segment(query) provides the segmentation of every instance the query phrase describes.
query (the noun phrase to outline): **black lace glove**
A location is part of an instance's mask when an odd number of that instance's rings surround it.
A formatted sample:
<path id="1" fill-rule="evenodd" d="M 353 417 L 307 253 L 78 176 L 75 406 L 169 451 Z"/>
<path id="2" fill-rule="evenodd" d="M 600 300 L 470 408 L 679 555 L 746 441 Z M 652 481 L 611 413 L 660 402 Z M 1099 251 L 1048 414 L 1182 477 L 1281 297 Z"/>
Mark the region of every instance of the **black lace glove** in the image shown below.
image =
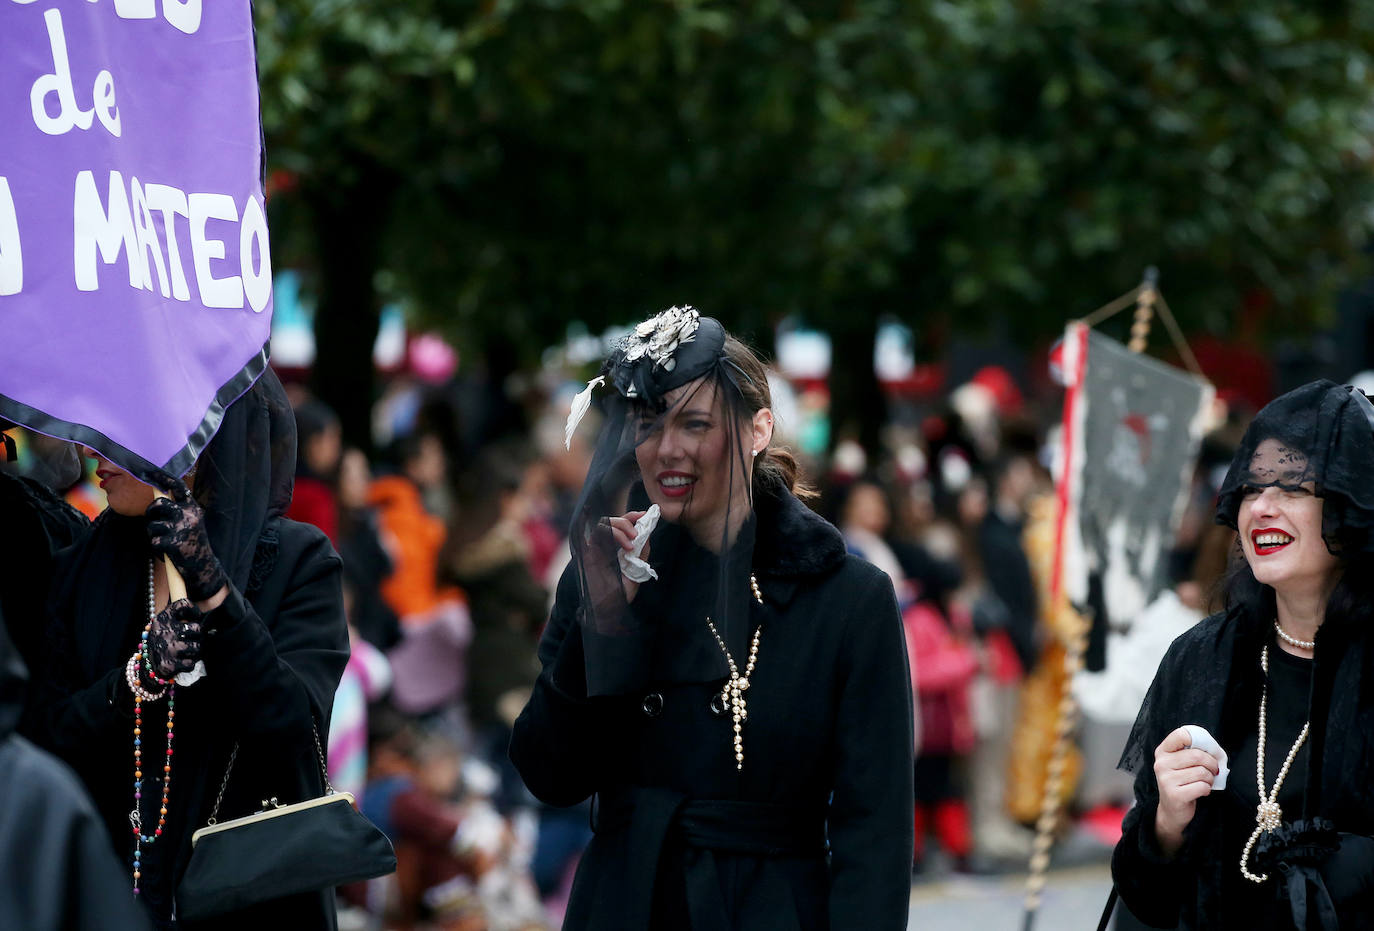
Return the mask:
<path id="1" fill-rule="evenodd" d="M 153 551 L 168 557 L 184 579 L 189 598 L 196 602 L 203 601 L 218 593 L 227 582 L 227 577 L 220 562 L 213 552 L 205 526 L 203 512 L 183 482 L 166 473 L 158 473 L 153 480 L 168 497 L 155 499 L 145 512 L 148 519 L 147 530 Z"/>
<path id="2" fill-rule="evenodd" d="M 183 599 L 171 603 L 156 616 L 150 626 L 147 639 L 147 660 L 151 673 L 164 680 L 173 678 L 177 674 L 191 671 L 200 657 L 202 637 L 202 612 L 188 601 Z"/>

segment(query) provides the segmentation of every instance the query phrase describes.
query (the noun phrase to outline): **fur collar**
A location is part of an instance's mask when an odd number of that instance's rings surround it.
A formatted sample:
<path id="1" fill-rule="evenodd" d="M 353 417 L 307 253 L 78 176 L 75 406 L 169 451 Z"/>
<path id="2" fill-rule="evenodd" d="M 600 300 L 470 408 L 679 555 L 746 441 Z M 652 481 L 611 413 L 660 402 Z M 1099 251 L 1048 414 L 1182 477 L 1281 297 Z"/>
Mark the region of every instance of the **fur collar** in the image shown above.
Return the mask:
<path id="1" fill-rule="evenodd" d="M 755 510 L 758 517 L 753 562 L 759 575 L 790 578 L 830 573 L 843 562 L 846 550 L 843 538 L 834 526 L 809 509 L 789 491 L 779 488 L 766 490 L 756 497 Z"/>

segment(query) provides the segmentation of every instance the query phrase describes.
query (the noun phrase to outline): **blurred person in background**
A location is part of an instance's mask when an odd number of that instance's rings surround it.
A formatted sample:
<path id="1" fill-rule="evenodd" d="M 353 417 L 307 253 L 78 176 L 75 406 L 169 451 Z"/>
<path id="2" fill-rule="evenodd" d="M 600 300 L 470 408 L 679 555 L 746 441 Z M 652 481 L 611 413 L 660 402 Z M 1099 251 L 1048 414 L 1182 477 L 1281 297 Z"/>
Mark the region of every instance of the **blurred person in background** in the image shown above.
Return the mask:
<path id="1" fill-rule="evenodd" d="M 927 551 L 923 560 L 911 567 L 920 574 L 912 578 L 916 596 L 903 612 L 903 621 L 913 668 L 920 737 L 915 764 L 915 842 L 913 863 L 918 872 L 925 863 L 925 834 L 932 831 L 956 871 L 968 872 L 973 848 L 967 800 L 967 758 L 976 741 L 971 702 L 971 687 L 981 665 L 974 641 L 972 618 L 957 594 L 963 575 L 956 559 L 938 559 Z"/>
<path id="2" fill-rule="evenodd" d="M 465 593 L 474 633 L 468 652 L 466 708 L 475 733 L 477 753 L 502 771 L 505 799 L 526 798 L 517 774 L 511 769 L 506 751 L 512 726 L 539 671 L 536 647 L 548 596 L 532 572 L 533 550 L 527 527 L 537 503 L 527 479 L 534 466 L 526 451 L 508 442 L 488 448 L 463 478 L 459 507 L 460 519 L 455 526 L 446 568 Z"/>
<path id="3" fill-rule="evenodd" d="M 595 794 L 594 837 L 578 868 L 564 927 L 572 929 L 901 929 L 908 920 L 912 842 L 912 692 L 892 583 L 884 573 L 845 552 L 842 535 L 800 503 L 795 460 L 775 444 L 766 370 L 753 352 L 691 308 L 674 308 L 640 324 L 611 355 L 581 401 L 607 381 L 601 436 L 572 526 L 573 563 L 559 584 L 556 604 L 540 645 L 541 673 L 514 730 L 510 754 L 533 794 L 551 804 L 573 804 Z M 567 428 L 577 428 L 578 403 Z"/>
<path id="4" fill-rule="evenodd" d="M 339 790 L 352 793 L 356 799 L 361 798 L 367 774 L 368 709 L 386 695 L 392 683 L 393 673 L 385 654 L 362 638 L 351 620 L 357 602 L 350 585 L 346 580 L 343 586 L 345 614 L 350 618 L 348 626 L 350 654 L 335 695 L 326 750 L 331 783 Z"/>
<path id="5" fill-rule="evenodd" d="M 1036 623 L 1039 614 L 1038 599 L 1029 564 L 1022 542 L 1027 503 L 1039 487 L 1039 466 L 1029 453 L 1011 453 L 994 462 L 987 471 L 991 494 L 985 514 L 978 528 L 978 553 L 988 587 L 1006 610 L 1006 630 L 1023 670 L 1029 671 L 1037 660 Z"/>
<path id="6" fill-rule="evenodd" d="M 365 641 L 383 652 L 397 644 L 401 637 L 399 618 L 382 594 L 382 585 L 395 569 L 385 542 L 378 513 L 369 503 L 369 490 L 372 480 L 371 467 L 365 454 L 357 448 L 349 447 L 340 456 L 336 492 L 339 508 L 339 529 L 338 548 L 344 564 L 344 578 L 351 595 L 350 621 Z"/>
<path id="7" fill-rule="evenodd" d="M 892 581 L 900 605 L 908 602 L 911 596 L 903 568 L 887 539 L 892 522 L 890 505 L 887 492 L 877 479 L 863 477 L 851 481 L 840 494 L 838 526 L 844 538 L 847 551 L 872 564 L 887 574 Z"/>
<path id="8" fill-rule="evenodd" d="M 1320 380 L 1283 395 L 1261 410 L 1244 434 L 1218 495 L 1216 520 L 1237 530 L 1242 557 L 1227 580 L 1225 607 L 1175 640 L 1158 669 L 1119 763 L 1135 776 L 1135 799 L 1113 856 L 1113 876 L 1123 899 L 1135 915 L 1156 928 L 1374 929 L 1374 631 L 1374 496 L 1368 476 L 1374 465 L 1374 407 L 1361 392 Z M 1225 754 L 1200 747 L 1187 724 L 1206 729 Z M 1224 762 L 1230 767 L 1223 787 L 1214 784 Z"/>
<path id="9" fill-rule="evenodd" d="M 393 841 L 398 861 L 394 928 L 410 928 L 421 922 L 448 931 L 541 931 L 547 926 L 510 827 L 484 798 L 463 792 L 464 755 L 448 737 L 416 728 L 400 718 L 382 715 L 375 724 L 370 779 L 360 807 Z"/>
<path id="10" fill-rule="evenodd" d="M 294 407 L 298 442 L 298 449 L 292 500 L 287 515 L 290 519 L 312 524 L 320 528 L 337 547 L 338 543 L 339 507 L 335 491 L 336 480 L 342 449 L 342 434 L 339 420 L 335 412 L 321 401 L 309 398 Z"/>
<path id="11" fill-rule="evenodd" d="M 392 558 L 393 571 L 381 584 L 381 595 L 400 619 L 402 638 L 387 652 L 395 672 L 392 699 L 398 709 L 416 715 L 450 714 L 456 709 L 463 693 L 467 665 L 466 651 L 472 637 L 471 621 L 463 593 L 455 587 L 440 583 L 440 559 L 447 537 L 445 523 L 425 507 L 424 490 L 443 482 L 447 468 L 438 439 L 428 435 L 410 435 L 396 444 L 397 473 L 378 477 L 371 484 L 366 501 L 376 510 L 384 542 Z"/>

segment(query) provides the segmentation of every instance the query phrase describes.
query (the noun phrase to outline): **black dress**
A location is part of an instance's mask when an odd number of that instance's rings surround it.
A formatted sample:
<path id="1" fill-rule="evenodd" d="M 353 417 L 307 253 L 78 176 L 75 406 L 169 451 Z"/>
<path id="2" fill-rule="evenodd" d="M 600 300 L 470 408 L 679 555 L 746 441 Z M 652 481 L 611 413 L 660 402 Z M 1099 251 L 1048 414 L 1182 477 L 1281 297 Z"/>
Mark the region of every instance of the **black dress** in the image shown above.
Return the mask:
<path id="1" fill-rule="evenodd" d="M 247 598 L 236 591 L 206 619 L 218 631 L 206 637 L 203 653 L 208 677 L 191 687 L 178 690 L 170 809 L 164 837 L 144 851 L 142 896 L 157 916 L 171 917 L 173 892 L 191 853 L 190 835 L 207 821 L 234 742 L 240 748 L 220 811 L 220 820 L 258 811 L 264 798 L 298 801 L 324 793 L 311 725 L 325 738 L 334 693 L 349 653 L 339 585 L 340 562 L 323 533 L 311 525 L 280 521 L 277 566 Z M 125 661 L 134 650 L 146 619 L 146 569 L 149 552 L 142 520 L 105 513 L 87 540 L 59 556 L 54 607 L 62 661 L 42 681 L 25 728 L 33 739 L 66 760 L 82 777 L 126 864 L 132 851 L 132 698 L 123 680 Z M 333 928 L 332 892 L 299 896 L 197 927 Z M 162 748 L 166 703 L 144 705 L 144 745 Z M 77 600 L 94 599 L 109 606 L 104 625 L 92 625 Z"/>
<path id="2" fill-rule="evenodd" d="M 889 577 L 845 551 L 841 535 L 787 492 L 757 497 L 753 563 L 764 604 L 749 600 L 747 576 L 733 581 L 748 604 L 749 623 L 729 649 L 743 670 L 753 628 L 763 625 L 743 729 L 744 769 L 736 771 L 730 715 L 722 710 L 719 688 L 729 673 L 691 586 L 716 578 L 711 553 L 679 545 L 670 572 L 655 559 L 662 579 L 642 587 L 633 608 L 653 615 L 642 644 L 648 684 L 637 694 L 587 698 L 576 580 L 565 572 L 539 652 L 543 667 L 528 705 L 516 723 L 510 754 L 532 793 L 552 805 L 572 805 L 594 794 L 594 837 L 579 866 L 564 927 L 568 929 L 725 929 L 894 931 L 907 927 L 910 888 L 913 740 L 911 694 L 902 629 Z M 718 663 L 720 678 L 702 683 L 694 670 Z"/>
<path id="3" fill-rule="evenodd" d="M 1190 929 L 1242 928 L 1257 929 L 1326 928 L 1320 919 L 1318 879 L 1331 899 L 1328 915 L 1344 931 L 1374 928 L 1374 847 L 1368 839 L 1374 830 L 1374 657 L 1368 631 L 1326 624 L 1319 635 L 1316 658 L 1309 661 L 1284 654 L 1275 644 L 1271 626 L 1236 609 L 1202 621 L 1172 644 L 1149 691 L 1122 762 L 1136 773 L 1136 804 L 1123 821 L 1123 836 L 1113 853 L 1113 878 L 1131 912 L 1151 927 Z M 1171 730 L 1187 723 L 1207 728 L 1228 751 L 1230 772 L 1226 789 L 1199 800 L 1194 820 L 1184 832 L 1184 845 L 1173 859 L 1163 857 L 1152 830 L 1159 796 L 1151 764 L 1153 750 Z M 1338 833 L 1339 850 L 1315 856 L 1309 866 L 1295 856 L 1289 864 L 1267 868 L 1253 855 L 1249 871 L 1270 876 L 1258 885 L 1240 875 L 1240 858 L 1254 826 L 1258 792 L 1255 769 L 1259 705 L 1264 678 L 1258 659 L 1267 642 L 1270 662 L 1265 779 L 1268 792 L 1309 712 L 1312 722 L 1308 740 L 1296 756 L 1278 796 L 1287 827 L 1326 818 Z M 1303 925 L 1292 918 L 1295 899 L 1300 913 L 1312 915 Z"/>

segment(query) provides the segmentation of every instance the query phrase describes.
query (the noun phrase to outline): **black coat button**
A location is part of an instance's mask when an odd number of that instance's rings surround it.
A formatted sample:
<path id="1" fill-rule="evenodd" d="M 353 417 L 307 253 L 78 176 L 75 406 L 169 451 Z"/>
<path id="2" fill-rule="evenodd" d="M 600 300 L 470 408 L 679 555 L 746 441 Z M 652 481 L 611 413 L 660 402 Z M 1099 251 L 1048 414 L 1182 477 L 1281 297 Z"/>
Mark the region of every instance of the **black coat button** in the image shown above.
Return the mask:
<path id="1" fill-rule="evenodd" d="M 726 701 L 721 691 L 714 692 L 709 704 L 710 711 L 715 717 L 723 717 L 727 712 Z"/>
<path id="2" fill-rule="evenodd" d="M 664 700 L 661 693 L 655 692 L 647 694 L 643 699 L 641 707 L 644 714 L 650 718 L 656 718 L 662 714 L 664 706 Z"/>

